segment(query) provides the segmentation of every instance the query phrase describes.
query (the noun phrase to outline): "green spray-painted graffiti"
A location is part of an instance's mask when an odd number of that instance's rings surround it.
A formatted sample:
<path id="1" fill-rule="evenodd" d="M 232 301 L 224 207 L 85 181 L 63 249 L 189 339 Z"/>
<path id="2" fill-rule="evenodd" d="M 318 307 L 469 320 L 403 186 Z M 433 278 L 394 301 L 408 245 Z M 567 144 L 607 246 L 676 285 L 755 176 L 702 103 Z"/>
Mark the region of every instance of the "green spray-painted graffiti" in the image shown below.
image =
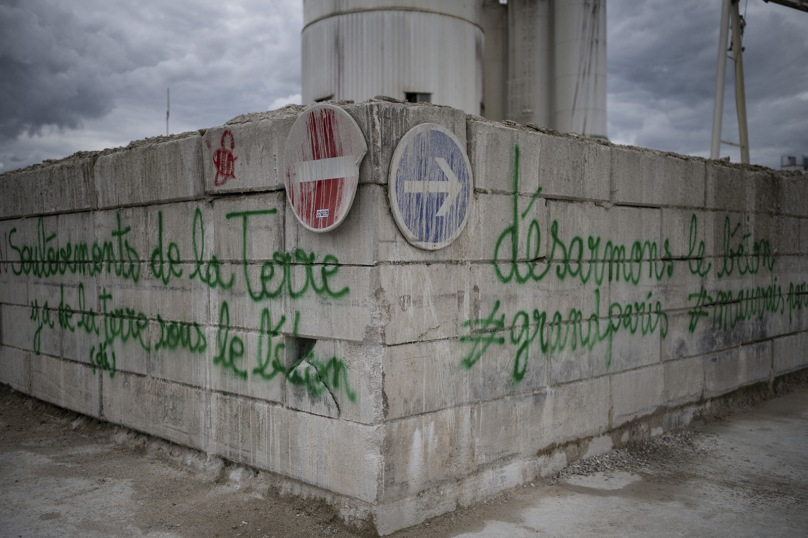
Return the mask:
<path id="1" fill-rule="evenodd" d="M 722 264 L 717 270 L 718 279 L 732 275 L 736 268 L 739 275 L 756 275 L 762 266 L 772 272 L 776 259 L 771 256 L 771 249 L 770 242 L 766 239 L 754 241 L 750 247 L 749 241 L 751 236 L 748 224 L 750 216 L 746 216 L 747 226 L 744 234 L 738 238 L 734 249 L 732 241 L 737 235 L 743 223 L 739 222 L 732 228 L 730 218 L 726 215 L 724 224 L 723 239 L 723 247 Z"/>
<path id="2" fill-rule="evenodd" d="M 505 335 L 495 333 L 505 328 L 506 314 L 498 314 L 501 303 L 498 299 L 487 318 L 466 321 L 464 325 L 470 328 L 472 334 L 461 336 L 460 342 L 472 344 L 472 350 L 461 358 L 461 365 L 468 370 L 478 361 L 492 344 L 501 345 L 507 344 L 517 347 L 513 362 L 512 378 L 518 382 L 524 378 L 528 364 L 531 347 L 535 341 L 539 352 L 543 355 L 554 352 L 583 350 L 592 351 L 597 344 L 605 342 L 605 361 L 607 370 L 611 366 L 613 338 L 621 331 L 645 336 L 658 332 L 663 339 L 668 332 L 668 316 L 662 309 L 661 301 L 652 301 L 652 293 L 648 292 L 645 302 L 611 303 L 604 318 L 601 314 L 601 289 L 594 289 L 595 310 L 587 317 L 581 310 L 572 308 L 566 319 L 559 310 L 552 313 L 538 309 L 517 311 L 508 325 L 510 329 L 504 331 Z"/>
<path id="3" fill-rule="evenodd" d="M 249 246 L 249 219 L 255 216 L 275 214 L 277 210 L 273 208 L 268 210 L 233 212 L 226 215 L 226 219 L 237 218 L 242 218 L 242 257 L 244 264 L 244 275 L 249 295 L 254 301 L 260 301 L 264 299 L 274 299 L 286 291 L 291 299 L 301 298 L 310 288 L 316 295 L 326 295 L 333 298 L 341 298 L 349 293 L 349 288 L 345 287 L 337 291 L 332 290 L 329 284 L 329 279 L 335 276 L 339 269 L 339 262 L 335 255 L 329 254 L 324 257 L 320 270 L 321 285 L 317 285 L 314 275 L 316 256 L 313 252 L 308 254 L 301 248 L 296 249 L 294 255 L 294 261 L 291 253 L 274 252 L 272 261 L 266 262 L 262 265 L 258 285 L 253 284 L 249 274 L 248 256 Z M 301 287 L 295 291 L 293 287 L 292 269 L 295 265 L 302 265 L 305 269 L 305 278 Z M 276 268 L 279 268 L 280 277 L 276 279 Z M 272 284 L 278 279 L 277 285 Z"/>
<path id="4" fill-rule="evenodd" d="M 19 231 L 13 227 L 7 237 L 9 247 L 16 255 L 17 260 L 3 261 L 4 265 L 10 263 L 14 275 L 30 275 L 44 279 L 72 274 L 92 277 L 105 272 L 137 284 L 141 277 L 141 259 L 137 249 L 130 242 L 132 227 L 123 224 L 121 214 L 116 212 L 116 227 L 110 231 L 111 240 L 60 245 L 57 232 L 49 233 L 42 217 L 37 220 L 36 242 L 29 245 L 18 245 L 15 236 Z M 319 263 L 317 254 L 298 248 L 291 252 L 274 251 L 271 260 L 263 263 L 256 278 L 250 276 L 251 260 L 249 256 L 252 237 L 251 225 L 254 218 L 278 214 L 276 208 L 226 213 L 226 219 L 241 219 L 242 256 L 240 261 L 249 297 L 256 302 L 275 299 L 285 295 L 292 299 L 299 299 L 308 293 L 337 299 L 347 296 L 351 290 L 346 286 L 337 289 L 334 284 L 340 268 L 340 262 L 334 254 L 326 254 Z M 201 209 L 196 207 L 190 236 L 193 253 L 193 269 L 185 278 L 198 281 L 213 289 L 230 290 L 234 284 L 236 276 L 233 272 L 227 278 L 223 274 L 223 265 L 216 255 L 205 251 L 205 225 Z M 174 280 L 183 278 L 182 253 L 178 242 L 165 240 L 163 212 L 158 210 L 156 235 L 147 265 L 153 277 L 167 287 Z M 302 267 L 303 277 L 298 287 L 294 286 L 294 270 Z"/>
<path id="5" fill-rule="evenodd" d="M 14 275 L 30 275 L 44 279 L 71 274 L 92 277 L 104 272 L 138 283 L 141 275 L 140 268 L 144 262 L 161 286 L 169 286 L 179 279 L 196 280 L 211 289 L 231 290 L 236 281 L 236 271 L 225 276 L 224 265 L 215 254 L 206 251 L 205 226 L 202 210 L 196 207 L 191 230 L 193 261 L 186 277 L 179 242 L 168 238 L 164 225 L 163 212 L 158 210 L 153 247 L 147 261 L 141 260 L 135 247 L 130 243 L 132 227 L 124 224 L 120 213 L 116 213 L 117 227 L 110 232 L 111 241 L 60 245 L 57 232 L 49 233 L 42 217 L 37 220 L 37 241 L 31 245 L 18 245 L 15 241 L 16 227 L 6 239 L 18 258 L 10 263 Z M 118 345 L 136 341 L 142 350 L 166 353 L 184 351 L 193 355 L 207 355 L 209 344 L 204 326 L 194 321 L 166 320 L 160 312 L 153 320 L 156 326 L 153 343 L 149 341 L 149 317 L 136 309 L 115 307 L 112 291 L 103 286 L 97 298 L 98 307 L 89 306 L 84 283 L 80 282 L 75 290 L 76 309 L 65 299 L 66 285 L 61 283 L 59 306 L 32 300 L 30 318 L 35 324 L 32 347 L 36 355 L 42 352 L 43 332 L 57 329 L 90 336 L 88 361 L 94 372 L 100 370 L 114 376 L 121 363 Z M 287 317 L 272 325 L 268 308 L 263 308 L 254 369 L 248 367 L 244 339 L 232 330 L 229 301 L 221 300 L 211 363 L 246 381 L 250 375 L 263 381 L 271 381 L 277 377 L 314 395 L 343 390 L 351 402 L 355 401 L 356 394 L 349 386 L 347 364 L 336 356 L 322 361 L 310 350 L 287 367 L 282 352 L 287 344 L 274 342 L 280 335 Z M 319 262 L 315 253 L 297 249 L 292 253 L 274 252 L 271 260 L 263 263 L 258 279 L 249 272 L 253 222 L 258 218 L 277 214 L 277 209 L 233 212 L 225 215 L 226 219 L 236 219 L 241 223 L 242 256 L 238 265 L 243 267 L 247 295 L 251 301 L 259 302 L 284 296 L 297 300 L 308 293 L 338 299 L 349 294 L 349 287 L 334 287 L 340 267 L 337 257 L 328 253 Z M 300 319 L 299 310 L 296 314 L 292 335 L 297 335 Z M 303 276 L 294 286 L 294 276 Z"/>
<path id="6" fill-rule="evenodd" d="M 11 229 L 7 238 L 9 246 L 17 255 L 18 260 L 11 262 L 12 272 L 16 275 L 31 275 L 44 279 L 65 274 L 94 276 L 103 272 L 106 264 L 106 272 L 114 274 L 119 277 L 137 283 L 141 275 L 139 254 L 127 237 L 131 230 L 130 226 L 123 226 L 119 212 L 116 216 L 117 227 L 110 232 L 112 239 L 94 243 L 79 242 L 74 245 L 68 242 L 60 248 L 56 231 L 48 234 L 43 218 L 39 217 L 37 221 L 36 243 L 29 245 L 16 245 L 14 236 L 18 231 L 16 227 Z"/>
<path id="7" fill-rule="evenodd" d="M 491 261 L 496 279 L 503 284 L 530 284 L 554 277 L 560 281 L 570 278 L 597 286 L 593 291 L 595 308 L 589 315 L 576 308 L 571 308 L 565 318 L 563 311 L 518 310 L 512 317 L 502 310 L 502 300 L 496 297 L 488 316 L 465 321 L 464 327 L 468 332 L 459 338 L 460 343 L 470 346 L 461 358 L 461 366 L 469 370 L 493 347 L 514 347 L 512 378 L 516 383 L 524 379 L 532 348 L 542 355 L 580 350 L 591 351 L 603 343 L 606 369 L 611 367 L 614 337 L 619 333 L 647 336 L 657 333 L 664 339 L 669 331 L 668 317 L 661 300 L 654 299 L 654 292 L 648 291 L 644 301 L 612 302 L 603 311 L 600 285 L 604 283 L 638 285 L 644 277 L 653 283 L 673 278 L 674 260 L 668 239 L 659 244 L 655 241 L 637 240 L 629 245 L 596 236 L 564 238 L 558 220 L 551 222 L 547 254 L 542 254 L 542 231 L 538 219 L 528 217 L 542 191 L 541 187 L 534 193 L 524 211 L 519 212 L 519 183 L 520 147 L 514 146 L 511 221 L 498 236 Z M 694 332 L 702 318 L 712 318 L 712 329 L 729 331 L 742 321 L 771 314 L 784 315 L 787 306 L 790 323 L 793 319 L 793 311 L 808 307 L 807 284 L 790 284 L 786 298 L 775 276 L 771 285 L 738 290 L 705 290 L 703 279 L 714 269 L 717 280 L 732 276 L 755 276 L 762 268 L 772 272 L 775 263 L 770 242 L 765 237 L 752 242 L 748 215 L 744 234 L 741 221 L 733 225 L 730 216 L 725 217 L 721 252 L 715 264 L 707 259 L 705 241 L 699 238 L 699 219 L 694 212 L 690 222 L 687 256 L 679 259 L 687 262 L 690 274 L 702 281 L 699 290 L 686 296 L 696 304 L 688 309 L 690 333 Z M 524 241 L 519 229 L 525 226 Z"/>
<path id="8" fill-rule="evenodd" d="M 623 281 L 637 285 L 646 271 L 648 278 L 656 281 L 672 277 L 674 267 L 668 239 L 660 248 L 656 241 L 634 241 L 629 247 L 597 236 L 574 236 L 568 242 L 563 239 L 558 221 L 554 220 L 550 226 L 550 244 L 547 256 L 541 256 L 542 234 L 538 220 L 533 217 L 528 224 L 524 249 L 520 248 L 520 223 L 526 219 L 536 199 L 541 193 L 541 186 L 534 194 L 526 210 L 520 214 L 518 208 L 520 147 L 516 146 L 514 152 L 512 183 L 513 193 L 511 222 L 500 234 L 495 245 L 492 262 L 495 274 L 501 283 L 514 283 L 541 282 L 555 266 L 554 274 L 560 281 L 569 278 L 578 279 L 583 285 L 591 281 L 600 286 L 604 282 Z M 501 252 L 509 262 L 500 264 Z M 539 269 L 544 263 L 544 270 Z"/>

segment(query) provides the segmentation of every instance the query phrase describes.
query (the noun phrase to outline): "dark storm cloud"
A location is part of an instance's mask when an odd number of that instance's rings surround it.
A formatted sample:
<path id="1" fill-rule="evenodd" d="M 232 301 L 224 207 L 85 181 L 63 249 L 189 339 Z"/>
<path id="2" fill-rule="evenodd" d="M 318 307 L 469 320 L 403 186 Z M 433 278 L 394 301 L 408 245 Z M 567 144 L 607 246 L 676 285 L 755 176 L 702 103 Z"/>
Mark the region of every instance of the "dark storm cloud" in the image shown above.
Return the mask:
<path id="1" fill-rule="evenodd" d="M 609 136 L 616 141 L 686 154 L 709 156 L 715 85 L 721 0 L 644 1 L 608 0 L 608 42 Z M 808 154 L 808 130 L 805 119 L 808 115 L 808 72 L 798 67 L 808 55 L 808 14 L 756 0 L 741 4 L 742 13 L 746 8 L 747 27 L 744 36 L 744 69 L 751 162 L 777 168 L 780 154 Z M 733 69 L 730 61 L 727 69 L 722 140 L 739 141 L 734 94 Z M 738 149 L 723 144 L 721 153 L 739 161 Z"/>
<path id="2" fill-rule="evenodd" d="M 46 6 L 36 0 L 7 2 L 0 6 L 0 119 L 0 143 L 15 138 L 23 133 L 36 134 L 47 124 L 65 128 L 79 128 L 84 118 L 98 118 L 109 112 L 113 103 L 112 92 L 92 64 L 93 41 L 85 36 L 85 30 L 73 14 L 57 5 Z"/>
<path id="3" fill-rule="evenodd" d="M 230 2 L 207 0 L 115 2 L 100 0 L 74 0 L 66 3 L 53 0 L 0 1 L 0 172 L 49 158 L 59 158 L 78 150 L 101 149 L 165 132 L 166 87 L 171 87 L 171 132 L 216 126 L 242 113 L 266 110 L 270 103 L 283 101 L 300 92 L 300 30 L 302 26 L 302 3 L 298 1 L 234 0 Z"/>

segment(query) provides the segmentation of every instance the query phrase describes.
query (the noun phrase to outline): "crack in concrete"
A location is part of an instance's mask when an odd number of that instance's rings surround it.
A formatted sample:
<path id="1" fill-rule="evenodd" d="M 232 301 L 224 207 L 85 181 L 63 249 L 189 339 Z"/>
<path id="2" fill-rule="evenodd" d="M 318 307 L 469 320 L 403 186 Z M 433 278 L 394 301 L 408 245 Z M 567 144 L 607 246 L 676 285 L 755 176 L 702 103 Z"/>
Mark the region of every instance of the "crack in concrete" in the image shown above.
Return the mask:
<path id="1" fill-rule="evenodd" d="M 313 352 L 310 352 L 296 362 L 288 371 L 290 374 L 295 371 L 304 363 L 312 368 L 316 372 L 317 380 L 325 387 L 337 409 L 337 418 L 341 417 L 341 409 L 335 395 L 332 391 L 331 387 L 325 382 L 321 373 L 315 364 L 309 361 L 307 357 L 313 357 Z M 312 391 L 307 388 L 309 387 L 301 387 L 306 389 L 311 395 Z M 292 384 L 296 386 L 301 386 L 299 385 Z"/>
<path id="2" fill-rule="evenodd" d="M 337 417 L 339 418 L 341 415 L 341 409 L 339 405 L 335 395 L 332 391 L 328 384 L 326 383 L 316 365 L 309 361 L 305 359 L 301 359 L 301 362 L 305 362 L 313 368 L 317 374 L 317 378 L 323 386 L 325 386 L 334 403 L 334 404 L 337 409 Z M 307 356 L 307 357 L 311 355 L 311 351 Z"/>

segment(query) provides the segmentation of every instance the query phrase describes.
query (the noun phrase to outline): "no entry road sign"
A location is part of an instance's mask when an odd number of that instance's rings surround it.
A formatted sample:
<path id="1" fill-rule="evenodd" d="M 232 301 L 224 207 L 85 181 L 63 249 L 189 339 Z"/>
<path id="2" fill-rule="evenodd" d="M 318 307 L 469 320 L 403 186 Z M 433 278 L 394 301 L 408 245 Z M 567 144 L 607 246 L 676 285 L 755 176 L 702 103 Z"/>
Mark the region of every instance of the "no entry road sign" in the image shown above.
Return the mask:
<path id="1" fill-rule="evenodd" d="M 455 240 L 462 231 L 468 219 L 472 197 L 472 177 L 470 163 L 461 143 L 454 134 L 438 124 L 427 123 L 419 125 L 408 131 L 398 144 L 391 163 L 389 182 L 389 198 L 395 220 L 402 233 L 410 244 L 423 249 L 436 250 L 445 247 Z"/>
<path id="2" fill-rule="evenodd" d="M 359 178 L 359 166 L 367 150 L 367 145 L 361 130 L 354 120 L 343 110 L 333 105 L 321 104 L 308 109 L 296 120 L 287 138 L 285 150 L 286 178 L 286 191 L 289 202 L 299 222 L 307 229 L 317 232 L 325 232 L 336 228 L 346 217 L 354 199 Z"/>

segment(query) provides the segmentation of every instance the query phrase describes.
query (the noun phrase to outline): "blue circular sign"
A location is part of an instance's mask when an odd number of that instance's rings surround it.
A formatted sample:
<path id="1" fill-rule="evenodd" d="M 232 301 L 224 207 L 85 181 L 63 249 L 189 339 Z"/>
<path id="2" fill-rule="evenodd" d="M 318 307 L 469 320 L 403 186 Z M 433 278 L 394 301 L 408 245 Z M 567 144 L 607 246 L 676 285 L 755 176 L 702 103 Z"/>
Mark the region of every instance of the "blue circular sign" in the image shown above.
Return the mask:
<path id="1" fill-rule="evenodd" d="M 419 125 L 408 131 L 398 144 L 391 163 L 389 182 L 389 197 L 394 217 L 399 228 L 409 243 L 422 249 L 435 250 L 445 247 L 457 238 L 465 226 L 470 210 L 473 187 L 470 163 L 461 143 L 455 135 L 441 125 L 428 123 Z"/>

